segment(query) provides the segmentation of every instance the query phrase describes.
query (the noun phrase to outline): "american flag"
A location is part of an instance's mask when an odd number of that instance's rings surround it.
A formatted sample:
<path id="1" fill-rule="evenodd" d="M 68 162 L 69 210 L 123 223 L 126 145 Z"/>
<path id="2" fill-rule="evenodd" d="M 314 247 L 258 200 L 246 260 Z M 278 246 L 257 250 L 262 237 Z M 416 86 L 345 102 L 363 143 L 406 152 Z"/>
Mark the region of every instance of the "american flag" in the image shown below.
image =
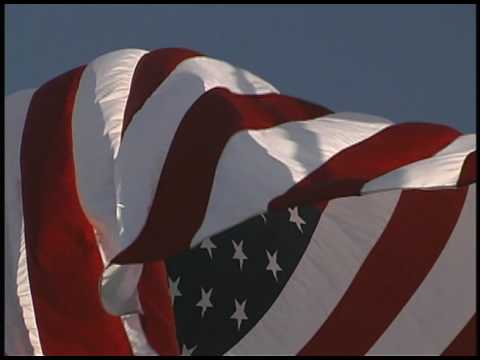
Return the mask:
<path id="1" fill-rule="evenodd" d="M 38 89 L 19 92 L 6 98 L 6 350 L 7 354 L 64 355 L 128 355 L 183 354 L 187 355 L 296 354 L 304 355 L 425 354 L 471 353 L 475 351 L 475 228 L 476 138 L 446 126 L 426 123 L 395 123 L 377 116 L 354 113 L 333 113 L 331 109 L 280 93 L 274 86 L 248 71 L 185 48 L 150 51 L 129 49 L 109 53 L 50 81 Z"/>
<path id="2" fill-rule="evenodd" d="M 402 221 L 417 222 L 401 237 L 378 235 L 386 234 L 394 207 L 400 196 L 398 192 L 390 195 L 374 194 L 352 203 L 350 199 L 337 200 L 318 208 L 296 208 L 255 217 L 215 237 L 206 240 L 196 249 L 172 258 L 167 263 L 172 301 L 175 311 L 178 340 L 184 354 L 196 355 L 245 354 L 355 355 L 362 354 L 432 354 L 445 352 L 447 342 L 437 341 L 446 335 L 446 323 L 455 323 L 453 305 L 445 294 L 436 297 L 446 274 L 453 272 L 450 266 L 452 246 L 464 247 L 465 243 L 451 244 L 440 257 L 440 249 L 448 239 L 435 239 L 436 243 L 422 244 L 422 238 L 437 225 L 435 216 L 419 216 L 409 210 L 413 207 L 423 208 L 420 203 L 431 200 L 431 195 L 420 192 L 407 192 L 401 201 L 409 207 L 403 209 Z M 417 331 L 411 335 L 413 313 L 425 322 L 428 332 Z M 452 206 L 453 195 L 445 193 L 440 201 L 445 206 Z M 474 329 L 470 318 L 469 326 L 459 338 L 466 338 Z M 364 223 L 375 219 L 379 228 L 373 229 Z M 472 222 L 462 225 L 474 228 Z M 452 313 L 441 313 L 443 307 Z M 427 274 L 436 261 L 434 270 Z M 452 236 L 456 239 L 458 228 Z M 472 205 L 474 195 L 470 194 Z"/>
<path id="3" fill-rule="evenodd" d="M 167 261 L 167 265 L 172 301 L 175 309 L 178 338 L 184 353 L 191 352 L 195 355 L 226 354 L 249 333 L 271 307 L 292 275 L 308 245 L 319 219 L 320 210 L 313 208 L 304 208 L 299 215 L 299 209 L 295 206 L 290 217 L 288 210 L 252 218 L 242 224 L 211 238 L 207 238 L 195 249 L 177 256 Z M 278 347 L 270 350 L 271 354 L 278 351 Z"/>

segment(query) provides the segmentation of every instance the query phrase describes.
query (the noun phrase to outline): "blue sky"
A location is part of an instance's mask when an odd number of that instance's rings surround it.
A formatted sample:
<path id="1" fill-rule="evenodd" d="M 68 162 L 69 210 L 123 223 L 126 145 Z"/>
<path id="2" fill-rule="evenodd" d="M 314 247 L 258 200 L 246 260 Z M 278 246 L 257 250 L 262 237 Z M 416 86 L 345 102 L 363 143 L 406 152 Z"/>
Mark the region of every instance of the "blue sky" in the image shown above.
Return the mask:
<path id="1" fill-rule="evenodd" d="M 475 132 L 475 5 L 288 5 L 6 5 L 6 94 L 20 90 L 35 87 L 63 72 L 85 63 L 106 52 L 122 48 L 155 49 L 165 47 L 188 47 L 245 68 L 268 80 L 282 92 L 327 106 L 336 111 L 364 112 L 386 117 L 395 122 L 422 121 L 447 124 L 465 132 Z"/>

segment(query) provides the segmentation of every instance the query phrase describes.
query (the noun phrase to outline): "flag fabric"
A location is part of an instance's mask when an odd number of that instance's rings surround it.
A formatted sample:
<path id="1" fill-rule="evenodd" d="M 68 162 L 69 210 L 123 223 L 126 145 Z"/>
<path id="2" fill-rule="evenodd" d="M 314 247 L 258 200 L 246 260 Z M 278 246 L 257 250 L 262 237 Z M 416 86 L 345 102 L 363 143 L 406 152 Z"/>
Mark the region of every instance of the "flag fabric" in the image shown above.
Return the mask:
<path id="1" fill-rule="evenodd" d="M 393 354 L 454 354 L 475 352 L 475 228 L 476 138 L 443 125 L 416 122 L 395 124 L 378 116 L 354 113 L 335 113 L 325 107 L 280 93 L 274 86 L 248 71 L 187 49 L 162 49 L 151 52 L 129 49 L 112 52 L 56 78 L 37 89 L 19 92 L 6 98 L 6 268 L 5 341 L 7 354 L 218 355 L 264 354 L 335 355 Z"/>

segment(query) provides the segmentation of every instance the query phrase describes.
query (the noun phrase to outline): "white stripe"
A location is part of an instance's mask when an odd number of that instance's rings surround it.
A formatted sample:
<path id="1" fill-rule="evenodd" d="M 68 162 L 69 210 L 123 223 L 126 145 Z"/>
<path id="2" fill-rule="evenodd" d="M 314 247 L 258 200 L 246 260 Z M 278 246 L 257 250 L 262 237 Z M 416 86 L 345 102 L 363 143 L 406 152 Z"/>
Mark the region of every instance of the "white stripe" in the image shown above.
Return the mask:
<path id="1" fill-rule="evenodd" d="M 160 356 L 150 345 L 145 335 L 138 315 L 134 314 L 129 315 L 125 315 L 121 317 L 124 326 L 129 339 L 133 354 L 136 356 Z"/>
<path id="2" fill-rule="evenodd" d="M 23 90 L 5 98 L 5 205 L 6 209 L 5 218 L 5 311 L 5 321 L 4 325 L 5 337 L 5 352 L 9 355 L 43 355 L 38 333 L 30 288 L 25 249 L 24 229 L 21 184 L 20 156 L 22 135 L 29 106 L 34 90 Z"/>
<path id="3" fill-rule="evenodd" d="M 136 290 L 131 298 L 123 304 L 125 309 L 129 309 L 131 313 L 121 316 L 121 320 L 128 338 L 132 352 L 136 356 L 156 356 L 158 355 L 149 344 L 142 327 L 139 316 L 133 312 L 142 312 L 141 306 L 139 302 Z M 136 265 L 112 266 L 105 271 L 107 274 L 116 268 L 115 275 L 106 275 L 102 280 L 101 295 L 108 299 L 115 299 L 118 293 L 125 283 L 138 283 L 143 267 L 141 264 Z M 108 263 L 101 245 L 101 240 L 97 238 L 100 253 L 105 267 Z M 115 300 L 108 304 L 113 308 L 117 307 Z"/>
<path id="4" fill-rule="evenodd" d="M 22 214 L 22 221 L 20 245 L 20 255 L 18 260 L 17 283 L 17 294 L 22 311 L 23 318 L 25 322 L 25 325 L 28 331 L 30 342 L 33 348 L 33 355 L 38 356 L 43 354 L 42 345 L 40 339 L 36 318 L 32 295 L 31 293 L 27 259 L 25 244 L 23 213 Z"/>
<path id="5" fill-rule="evenodd" d="M 476 311 L 476 223 L 475 219 L 476 207 L 476 184 L 469 186 L 467 197 L 459 219 L 450 238 L 437 261 L 419 288 L 369 352 L 370 355 L 392 354 L 401 355 L 439 355 L 444 351 L 466 324 Z"/>
<path id="6" fill-rule="evenodd" d="M 113 174 L 114 160 L 119 149 L 124 114 L 134 70 L 141 57 L 148 52 L 143 50 L 127 49 L 109 53 L 96 59 L 87 66 L 82 75 L 76 97 L 72 117 L 73 150 L 76 176 L 76 184 L 80 202 L 85 213 L 103 241 L 101 245 L 108 261 L 118 251 L 116 211 L 115 182 Z"/>
<path id="7" fill-rule="evenodd" d="M 204 221 L 192 240 L 191 247 L 198 245 L 203 239 L 241 222 L 255 214 L 263 213 L 271 200 L 281 195 L 312 172 L 327 162 L 332 156 L 349 147 L 370 137 L 392 124 L 385 119 L 364 114 L 346 113 L 338 113 L 311 120 L 286 123 L 266 130 L 251 130 L 239 132 L 227 142 L 218 164 Z"/>
<path id="8" fill-rule="evenodd" d="M 394 170 L 384 175 L 374 179 L 365 184 L 361 190 L 362 194 L 399 188 L 408 189 L 426 189 L 431 190 L 455 187 L 457 183 L 466 157 L 476 149 L 476 135 L 473 134 L 461 136 L 439 152 L 430 158 L 418 161 Z"/>
<path id="9" fill-rule="evenodd" d="M 116 205 L 115 182 L 113 174 L 114 160 L 119 150 L 125 110 L 135 69 L 141 58 L 148 51 L 133 49 L 127 49 L 109 53 L 96 59 L 87 66 L 82 75 L 76 97 L 72 118 L 73 148 L 76 176 L 76 182 L 80 203 L 89 220 L 94 226 L 99 251 L 105 266 L 118 250 L 118 231 L 116 217 L 117 206 Z M 156 354 L 148 343 L 137 315 L 122 317 L 122 321 L 134 355 L 149 355 Z M 103 280 L 108 283 L 101 289 L 109 295 L 101 299 L 113 299 L 122 289 L 121 284 L 128 283 L 132 277 L 138 282 L 143 266 L 139 264 L 122 266 L 121 271 L 116 271 L 114 275 Z M 141 310 L 136 290 L 127 304 L 130 309 Z"/>
<path id="10" fill-rule="evenodd" d="M 310 242 L 300 262 L 279 296 L 269 310 L 247 335 L 238 342 L 228 353 L 239 355 L 262 354 L 272 354 L 294 355 L 300 351 L 327 319 L 352 282 L 360 267 L 379 238 L 388 223 L 398 201 L 400 190 L 376 194 L 338 199 L 329 202 L 321 217 Z"/>

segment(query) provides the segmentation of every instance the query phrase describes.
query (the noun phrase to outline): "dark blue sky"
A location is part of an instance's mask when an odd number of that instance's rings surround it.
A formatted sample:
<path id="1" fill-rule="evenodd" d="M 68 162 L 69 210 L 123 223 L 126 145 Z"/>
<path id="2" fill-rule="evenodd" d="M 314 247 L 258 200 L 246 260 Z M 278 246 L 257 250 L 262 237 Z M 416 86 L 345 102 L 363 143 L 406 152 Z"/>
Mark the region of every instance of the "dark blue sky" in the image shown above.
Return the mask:
<path id="1" fill-rule="evenodd" d="M 423 121 L 447 124 L 465 132 L 475 132 L 475 5 L 6 5 L 6 93 L 38 86 L 53 77 L 111 50 L 130 47 L 148 49 L 167 47 L 188 47 L 245 68 L 268 80 L 283 93 L 325 105 L 336 111 L 364 112 L 387 117 L 394 122 Z"/>

